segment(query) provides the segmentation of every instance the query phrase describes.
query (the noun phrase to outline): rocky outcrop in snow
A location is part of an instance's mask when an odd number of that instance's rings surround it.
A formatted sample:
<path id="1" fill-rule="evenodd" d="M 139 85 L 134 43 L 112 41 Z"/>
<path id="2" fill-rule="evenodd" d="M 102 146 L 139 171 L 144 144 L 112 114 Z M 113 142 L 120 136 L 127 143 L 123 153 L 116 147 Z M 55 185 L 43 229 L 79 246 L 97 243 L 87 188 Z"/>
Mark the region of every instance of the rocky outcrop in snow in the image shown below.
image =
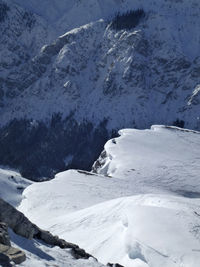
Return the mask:
<path id="1" fill-rule="evenodd" d="M 10 243 L 10 241 L 8 233 L 7 225 L 4 223 L 0 222 L 0 243 L 8 246 L 12 245 Z"/>
<path id="2" fill-rule="evenodd" d="M 98 262 L 93 256 L 86 252 L 77 245 L 65 241 L 65 240 L 61 239 L 57 236 L 52 235 L 49 231 L 45 231 L 41 229 L 34 224 L 29 221 L 24 215 L 2 199 L 0 199 L 0 221 L 3 221 L 5 223 L 0 223 L 0 265 L 5 267 L 12 266 L 12 262 L 19 264 L 25 261 L 26 257 L 25 253 L 18 249 L 11 246 L 10 238 L 9 238 L 7 225 L 18 235 L 30 239 L 36 239 L 42 241 L 46 244 L 53 246 L 57 246 L 63 249 L 68 249 L 75 260 L 76 259 L 93 259 L 94 262 Z M 114 264 L 108 266 L 119 266 Z M 96 264 L 95 266 L 101 266 Z"/>
<path id="3" fill-rule="evenodd" d="M 13 231 L 19 235 L 24 237 L 30 239 L 34 237 L 34 235 L 38 233 L 38 229 L 36 225 L 32 224 L 22 213 L 16 210 L 16 209 L 6 202 L 4 200 L 0 199 L 0 221 L 2 221 L 6 223 Z"/>
<path id="4" fill-rule="evenodd" d="M 87 253 L 82 249 L 78 246 L 74 244 L 66 242 L 65 240 L 61 239 L 60 240 L 58 236 L 53 236 L 50 232 L 42 230 L 34 224 L 29 221 L 24 215 L 2 199 L 0 199 L 0 221 L 2 221 L 6 223 L 15 233 L 21 236 L 29 239 L 36 238 L 43 241 L 47 244 L 54 246 L 58 246 L 63 249 L 67 248 L 72 250 L 71 251 L 72 255 L 77 259 L 81 258 L 86 259 L 87 259 L 93 256 Z M 5 244 L 9 245 L 9 240 L 4 230 L 4 234 L 2 234 L 2 238 L 4 246 Z M 7 226 L 3 225 L 2 225 L 2 230 Z M 1 239 L 1 233 L 0 235 L 0 241 Z"/>
<path id="5" fill-rule="evenodd" d="M 25 253 L 18 249 L 11 246 L 10 238 L 9 237 L 7 225 L 4 223 L 0 222 L 0 265 L 3 266 L 7 267 L 10 266 L 14 266 L 9 262 L 14 262 L 15 264 L 19 264 L 26 260 L 26 256 Z"/>

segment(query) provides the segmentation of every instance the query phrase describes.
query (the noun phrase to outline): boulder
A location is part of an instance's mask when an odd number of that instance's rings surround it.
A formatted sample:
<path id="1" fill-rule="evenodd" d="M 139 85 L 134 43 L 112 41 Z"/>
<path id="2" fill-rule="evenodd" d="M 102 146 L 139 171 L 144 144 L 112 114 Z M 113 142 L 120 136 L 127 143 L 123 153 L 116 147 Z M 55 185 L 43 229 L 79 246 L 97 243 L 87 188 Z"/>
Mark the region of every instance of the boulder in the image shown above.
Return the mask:
<path id="1" fill-rule="evenodd" d="M 12 262 L 16 263 L 14 264 L 19 264 L 25 261 L 26 257 L 25 253 L 18 249 L 11 246 L 10 238 L 9 237 L 7 224 L 3 222 L 0 222 L 0 265 L 6 267 L 11 266 L 13 265 L 9 263 Z M 1 213 L 0 217 L 2 215 Z"/>
<path id="2" fill-rule="evenodd" d="M 0 253 L 1 257 L 0 258 L 2 257 L 2 261 L 8 261 L 9 258 L 9 262 L 12 261 L 16 264 L 19 264 L 26 260 L 26 256 L 24 252 L 16 248 L 10 247 L 12 246 L 8 246 L 1 244 L 0 245 Z"/>

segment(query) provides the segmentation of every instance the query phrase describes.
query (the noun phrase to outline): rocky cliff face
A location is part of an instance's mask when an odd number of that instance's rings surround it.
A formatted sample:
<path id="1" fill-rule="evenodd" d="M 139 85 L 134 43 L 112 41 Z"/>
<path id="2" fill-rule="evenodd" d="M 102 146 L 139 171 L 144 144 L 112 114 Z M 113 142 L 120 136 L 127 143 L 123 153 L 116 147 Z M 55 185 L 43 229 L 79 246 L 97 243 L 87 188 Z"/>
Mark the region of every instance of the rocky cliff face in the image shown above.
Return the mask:
<path id="1" fill-rule="evenodd" d="M 0 79 L 1 126 L 0 133 L 0 143 L 9 153 L 0 155 L 0 163 L 20 168 L 22 173 L 31 178 L 53 176 L 54 172 L 71 166 L 85 169 L 89 169 L 97 154 L 101 151 L 105 140 L 120 128 L 127 127 L 146 128 L 153 124 L 172 124 L 200 130 L 199 107 L 200 102 L 199 93 L 200 59 L 198 54 L 200 41 L 199 27 L 200 21 L 198 14 L 200 9 L 200 5 L 197 0 L 189 1 L 152 1 L 120 1 L 113 10 L 114 1 L 107 1 L 103 4 L 98 1 L 92 0 L 87 10 L 92 13 L 91 17 L 82 15 L 87 11 L 85 1 L 73 1 L 70 6 L 67 0 L 65 6 L 70 22 L 64 14 L 58 19 L 54 18 L 47 27 L 47 22 L 31 12 L 10 4 L 5 9 L 5 2 L 0 2 L 4 5 L 0 27 L 2 36 L 1 42 Z M 80 26 L 68 32 L 54 41 L 55 31 L 62 21 L 63 28 L 69 29 L 75 26 Z M 113 14 L 118 11 L 136 10 L 127 14 L 113 18 Z M 49 21 L 49 15 L 41 7 L 39 14 Z M 76 13 L 80 14 L 80 18 L 75 21 L 72 16 Z M 35 11 L 34 6 L 27 5 L 30 10 Z M 14 152 L 22 150 L 20 157 Z M 17 24 L 13 25 L 13 17 L 16 18 Z M 18 141 L 11 144 L 11 139 Z M 88 21 L 92 23 L 81 26 Z M 130 26 L 131 20 L 136 22 Z M 23 165 L 24 158 L 28 161 Z M 32 155 L 27 157 L 31 150 Z M 72 141 L 71 136 L 76 136 Z M 60 149 L 56 149 L 60 144 Z"/>

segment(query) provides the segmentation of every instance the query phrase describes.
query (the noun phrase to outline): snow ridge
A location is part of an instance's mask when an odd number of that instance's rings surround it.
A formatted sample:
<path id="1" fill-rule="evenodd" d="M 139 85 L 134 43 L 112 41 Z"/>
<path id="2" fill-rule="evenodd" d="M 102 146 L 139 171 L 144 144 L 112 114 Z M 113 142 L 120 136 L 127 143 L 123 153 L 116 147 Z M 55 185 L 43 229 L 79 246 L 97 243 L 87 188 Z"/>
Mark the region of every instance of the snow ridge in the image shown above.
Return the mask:
<path id="1" fill-rule="evenodd" d="M 126 267 L 148 267 L 153 266 L 158 267 L 162 266 L 167 267 L 198 267 L 200 259 L 200 233 L 199 229 L 200 217 L 200 189 L 199 184 L 200 132 L 174 127 L 155 125 L 146 130 L 126 129 L 120 130 L 120 137 L 111 140 L 106 143 L 104 155 L 106 164 L 99 164 L 98 174 L 72 170 L 57 174 L 55 179 L 42 183 L 35 183 L 25 189 L 23 194 L 24 198 L 19 208 L 34 222 L 67 240 L 78 244 L 99 259 L 101 263 L 117 262 Z M 106 154 L 109 160 L 107 164 Z"/>

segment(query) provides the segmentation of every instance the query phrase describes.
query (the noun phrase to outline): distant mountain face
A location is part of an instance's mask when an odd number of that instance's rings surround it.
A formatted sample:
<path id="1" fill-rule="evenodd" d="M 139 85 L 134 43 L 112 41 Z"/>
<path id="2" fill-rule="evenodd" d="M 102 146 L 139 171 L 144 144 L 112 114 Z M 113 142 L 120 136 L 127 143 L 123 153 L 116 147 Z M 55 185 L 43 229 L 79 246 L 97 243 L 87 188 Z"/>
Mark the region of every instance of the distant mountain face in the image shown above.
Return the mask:
<path id="1" fill-rule="evenodd" d="M 197 0 L 190 1 L 182 0 L 155 1 L 123 0 L 119 1 L 109 0 L 100 1 L 96 0 L 68 1 L 43 1 L 40 6 L 37 1 L 0 1 L 0 122 L 0 164 L 9 165 L 15 168 L 19 168 L 23 174 L 30 178 L 47 177 L 53 176 L 55 172 L 69 167 L 89 169 L 91 165 L 102 149 L 104 142 L 119 129 L 125 127 L 145 128 L 153 124 L 173 124 L 193 129 L 200 129 L 200 62 L 199 49 L 200 45 L 199 18 L 200 4 Z"/>

